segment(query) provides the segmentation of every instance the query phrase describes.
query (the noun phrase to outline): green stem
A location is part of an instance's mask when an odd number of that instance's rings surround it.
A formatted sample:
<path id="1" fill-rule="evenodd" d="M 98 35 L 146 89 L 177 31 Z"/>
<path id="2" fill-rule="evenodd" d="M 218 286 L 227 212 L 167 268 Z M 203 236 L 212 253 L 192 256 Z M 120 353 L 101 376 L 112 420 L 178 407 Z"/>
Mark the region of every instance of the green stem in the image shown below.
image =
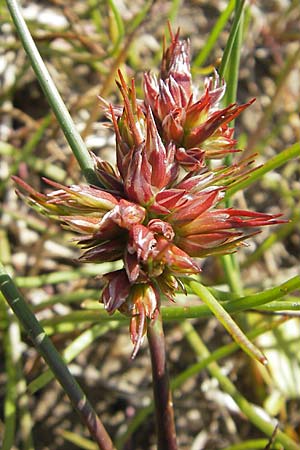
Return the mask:
<path id="1" fill-rule="evenodd" d="M 233 25 L 231 30 L 230 37 L 233 36 L 229 54 L 224 53 L 220 70 L 220 74 L 224 74 L 225 78 L 227 82 L 225 98 L 225 105 L 236 102 L 237 87 L 238 83 L 241 49 L 242 45 L 244 18 L 244 2 L 240 0 L 236 0 L 235 7 L 235 16 Z M 241 295 L 243 294 L 243 288 L 241 278 L 239 265 L 235 254 L 228 254 L 230 255 L 225 255 L 221 258 L 227 282 L 230 288 L 231 292 Z M 228 167 L 232 161 L 232 154 L 228 154 L 225 158 L 225 163 Z M 226 207 L 230 207 L 230 198 L 226 198 L 225 203 Z M 234 121 L 231 121 L 230 126 L 234 127 Z"/>
<path id="2" fill-rule="evenodd" d="M 123 41 L 125 32 L 124 25 L 121 15 L 118 8 L 115 4 L 113 0 L 108 0 L 108 3 L 111 9 L 114 19 L 116 27 L 116 30 L 112 29 L 110 34 L 113 45 L 112 49 L 106 54 L 106 58 L 113 56 L 118 52 L 119 48 Z M 117 35 L 116 37 L 114 31 L 117 31 Z M 115 28 L 112 25 L 111 28 Z"/>
<path id="3" fill-rule="evenodd" d="M 52 272 L 48 274 L 42 274 L 35 276 L 16 277 L 16 282 L 19 288 L 31 288 L 43 286 L 46 284 L 55 284 L 63 282 L 68 281 L 76 280 L 85 277 L 94 277 L 100 274 L 103 274 L 109 271 L 117 270 L 120 268 L 120 264 L 118 262 L 114 263 L 106 263 L 92 264 L 88 265 L 68 271 L 64 271 Z"/>
<path id="4" fill-rule="evenodd" d="M 94 165 L 91 157 L 79 133 L 76 128 L 68 111 L 49 73 L 41 57 L 23 17 L 20 7 L 17 0 L 6 0 L 8 8 L 17 30 L 23 46 L 30 60 L 32 67 L 58 121 L 71 148 L 74 155 L 78 162 L 87 181 L 92 184 L 99 185 L 99 181 L 96 176 L 94 170 Z"/>
<path id="5" fill-rule="evenodd" d="M 116 322 L 111 322 L 109 323 L 101 324 L 97 324 L 90 328 L 86 330 L 71 342 L 68 347 L 65 348 L 62 354 L 63 358 L 66 363 L 70 363 L 74 359 L 81 353 L 90 345 L 96 342 L 97 339 L 108 331 L 116 328 L 120 326 L 120 323 Z M 48 369 L 28 384 L 27 390 L 32 394 L 44 387 L 47 383 L 51 381 L 54 377 L 53 373 Z"/>
<path id="6" fill-rule="evenodd" d="M 7 376 L 7 380 L 5 388 L 5 395 L 3 411 L 4 415 L 4 425 L 5 423 L 2 445 L 2 450 L 10 450 L 14 445 L 16 426 L 17 410 L 16 406 L 17 394 L 16 386 L 17 382 L 17 378 L 12 341 L 13 337 L 13 329 L 15 325 L 12 319 L 13 319 L 7 311 L 5 314 L 8 324 L 4 340 L 5 356 L 5 369 Z"/>
<path id="7" fill-rule="evenodd" d="M 225 48 L 224 51 L 219 71 L 220 76 L 222 77 L 225 75 L 228 64 L 230 61 L 232 51 L 239 28 L 240 22 L 243 14 L 243 9 L 245 4 L 245 0 L 237 0 L 236 3 L 235 14 L 233 24 L 231 28 L 230 34 Z"/>
<path id="8" fill-rule="evenodd" d="M 239 392 L 227 376 L 224 375 L 217 363 L 213 362 L 207 367 L 211 375 L 212 376 L 217 379 L 222 389 L 231 396 L 240 409 L 253 424 L 268 436 L 272 438 L 277 421 L 270 417 L 267 417 L 266 412 L 264 417 L 256 410 L 255 406 L 248 402 L 244 396 Z M 210 356 L 210 353 L 203 342 L 190 323 L 185 322 L 182 326 L 186 334 L 187 339 L 197 355 L 201 358 L 206 358 Z M 298 450 L 300 449 L 299 445 L 290 438 L 284 433 L 282 431 L 278 430 L 274 438 L 274 442 L 282 444 L 285 450 Z"/>
<path id="9" fill-rule="evenodd" d="M 17 384 L 16 388 L 17 388 L 18 401 L 17 401 L 19 409 L 19 432 L 22 444 L 22 450 L 34 450 L 34 445 L 32 433 L 33 426 L 33 422 L 30 411 L 29 400 L 29 396 L 27 390 L 27 384 L 24 376 L 23 365 L 23 344 L 21 340 L 21 331 L 20 326 L 15 316 L 14 317 L 14 325 L 15 325 L 13 337 L 13 343 L 15 355 L 16 362 Z"/>
<path id="10" fill-rule="evenodd" d="M 226 74 L 224 74 L 227 82 L 225 97 L 225 105 L 230 104 L 236 101 L 238 81 L 239 76 L 240 58 L 243 38 L 244 32 L 244 12 L 243 9 L 239 18 L 239 24 L 236 31 L 235 38 L 233 42 L 230 58 L 228 61 Z M 236 14 L 239 14 L 240 2 L 237 1 L 235 6 Z M 229 161 L 230 162 L 232 158 L 232 155 L 228 155 Z M 234 120 L 230 124 L 232 127 L 234 124 Z"/>
<path id="11" fill-rule="evenodd" d="M 70 399 L 76 411 L 82 420 L 87 426 L 92 436 L 98 444 L 100 450 L 114 450 L 113 444 L 102 423 L 89 402 L 78 384 L 69 371 L 63 360 L 49 338 L 46 334 L 15 285 L 13 281 L 7 273 L 1 263 L 0 265 L 0 289 L 5 298 L 34 344 L 49 366 L 57 379 Z"/>
<path id="12" fill-rule="evenodd" d="M 267 364 L 267 360 L 260 350 L 249 340 L 236 323 L 219 302 L 215 298 L 207 288 L 199 283 L 192 281 L 189 284 L 190 288 L 194 291 L 209 308 L 225 328 L 229 332 L 233 338 L 244 351 L 252 357 L 256 359 L 263 364 Z"/>
<path id="13" fill-rule="evenodd" d="M 152 369 L 153 385 L 157 431 L 158 450 L 177 450 L 176 433 L 175 427 L 173 406 L 169 378 L 166 361 L 166 356 L 165 341 L 162 323 L 162 318 L 160 312 L 157 318 L 149 322 L 147 334 L 151 356 Z"/>
<path id="14" fill-rule="evenodd" d="M 272 445 L 272 447 L 269 447 L 270 441 L 271 443 L 270 439 L 252 439 L 244 442 L 227 447 L 222 450 L 254 450 L 259 449 L 264 450 L 268 449 L 277 450 L 282 450 L 282 446 L 279 444 Z"/>
<path id="15" fill-rule="evenodd" d="M 271 302 L 278 300 L 300 288 L 300 276 L 296 276 L 279 285 L 261 292 L 250 295 L 235 298 L 232 300 L 226 300 L 230 295 L 224 297 L 224 294 L 218 294 L 219 291 L 213 290 L 214 296 L 219 301 L 219 297 L 226 301 L 222 301 L 222 306 L 227 312 L 232 314 L 247 310 L 264 306 L 268 310 L 273 309 Z M 56 316 L 52 318 L 43 320 L 42 325 L 52 330 L 55 325 L 70 323 L 77 327 L 79 323 L 85 322 L 90 323 L 112 321 L 112 317 L 108 315 L 102 306 L 97 304 L 97 310 L 74 311 L 63 316 Z M 161 308 L 162 315 L 164 320 L 181 320 L 185 318 L 197 318 L 210 317 L 212 313 L 208 306 L 202 304 L 193 306 L 170 306 Z M 299 310 L 300 307 L 299 302 L 292 298 L 291 301 L 281 301 L 282 308 L 285 310 Z M 119 312 L 114 312 L 113 321 L 127 322 L 128 318 Z M 194 287 L 196 290 L 199 283 L 195 281 Z"/>
<path id="16" fill-rule="evenodd" d="M 226 281 L 230 289 L 231 293 L 236 294 L 239 296 L 243 296 L 243 288 L 240 273 L 240 269 L 235 255 L 228 254 L 221 256 L 221 260 L 225 275 Z"/>
<path id="17" fill-rule="evenodd" d="M 247 176 L 247 178 L 237 183 L 232 187 L 227 189 L 225 196 L 225 200 L 229 198 L 239 190 L 243 190 L 253 183 L 255 181 L 261 178 L 265 174 L 273 170 L 278 168 L 287 162 L 292 159 L 300 156 L 300 145 L 298 142 L 284 150 L 270 159 L 262 166 L 258 168 Z"/>

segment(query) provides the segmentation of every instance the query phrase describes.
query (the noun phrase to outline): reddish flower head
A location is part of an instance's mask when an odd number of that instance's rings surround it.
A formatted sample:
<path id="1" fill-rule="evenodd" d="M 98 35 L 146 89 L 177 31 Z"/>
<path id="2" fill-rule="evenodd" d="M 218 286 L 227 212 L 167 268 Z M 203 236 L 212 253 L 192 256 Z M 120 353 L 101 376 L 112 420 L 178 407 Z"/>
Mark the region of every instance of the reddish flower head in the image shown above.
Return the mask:
<path id="1" fill-rule="evenodd" d="M 176 144 L 176 157 L 178 162 L 188 170 L 197 170 L 203 166 L 203 158 L 223 158 L 225 153 L 237 151 L 235 148 L 236 142 L 233 138 L 233 129 L 227 125 L 255 100 L 252 100 L 244 105 L 239 106 L 232 104 L 225 108 L 219 110 L 219 103 L 225 92 L 226 86 L 224 81 L 220 80 L 216 71 L 213 77 L 205 79 L 205 91 L 200 97 L 192 85 L 192 79 L 190 69 L 190 49 L 189 42 L 179 40 L 179 32 L 175 35 L 171 34 L 171 45 L 164 51 L 160 77 L 148 73 L 144 75 L 145 104 L 150 106 L 158 125 L 158 129 L 166 142 L 172 142 Z"/>
<path id="2" fill-rule="evenodd" d="M 137 100 L 134 82 L 128 88 L 121 74 L 118 84 L 123 100 L 123 107 L 109 105 L 102 100 L 107 114 L 111 119 L 116 137 L 116 167 L 94 156 L 95 169 L 103 188 L 82 185 L 68 187 L 46 180 L 56 191 L 45 195 L 37 192 L 19 178 L 14 178 L 30 205 L 61 221 L 64 226 L 81 235 L 78 239 L 78 245 L 84 250 L 79 260 L 87 262 L 123 261 L 123 269 L 105 275 L 106 281 L 101 298 L 108 313 L 113 314 L 117 309 L 130 317 L 130 334 L 134 345 L 133 356 L 137 353 L 146 330 L 147 320 L 155 318 L 164 297 L 172 301 L 177 291 L 185 289 L 181 277 L 200 272 L 198 259 L 211 255 L 233 252 L 249 234 L 243 230 L 281 222 L 276 216 L 223 207 L 221 203 L 227 188 L 250 172 L 249 161 L 228 167 L 208 170 L 207 159 L 224 156 L 228 151 L 235 151 L 235 142 L 232 137 L 233 131 L 227 124 L 252 102 L 240 106 L 232 105 L 218 110 L 218 104 L 225 91 L 225 83 L 219 80 L 217 74 L 205 81 L 205 92 L 198 99 L 192 84 L 189 59 L 189 42 L 180 42 L 178 33 L 171 36 L 171 45 L 164 50 L 159 80 L 148 72 L 144 77 L 145 100 Z"/>

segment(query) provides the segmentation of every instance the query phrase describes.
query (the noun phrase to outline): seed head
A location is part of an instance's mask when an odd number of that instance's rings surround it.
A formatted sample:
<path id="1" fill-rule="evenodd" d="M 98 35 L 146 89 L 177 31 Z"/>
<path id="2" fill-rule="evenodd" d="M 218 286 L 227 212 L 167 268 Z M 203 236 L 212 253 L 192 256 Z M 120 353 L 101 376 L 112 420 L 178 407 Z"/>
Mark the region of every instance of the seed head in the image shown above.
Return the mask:
<path id="1" fill-rule="evenodd" d="M 171 44 L 164 48 L 159 78 L 149 73 L 144 74 L 144 100 L 137 99 L 134 80 L 128 87 L 120 71 L 117 84 L 123 100 L 123 106 L 113 106 L 101 99 L 105 112 L 111 120 L 116 139 L 116 167 L 94 155 L 95 171 L 103 188 L 84 185 L 65 186 L 45 179 L 55 190 L 45 195 L 37 192 L 20 178 L 13 177 L 22 192 L 17 191 L 33 207 L 59 221 L 67 228 L 80 235 L 76 241 L 83 251 L 80 261 L 98 263 L 122 260 L 123 269 L 106 274 L 101 299 L 107 312 L 111 314 L 118 310 L 130 317 L 130 334 L 134 347 L 132 357 L 136 355 L 147 328 L 147 321 L 155 319 L 164 298 L 173 301 L 177 291 L 185 292 L 183 277 L 201 272 L 199 258 L 234 252 L 258 227 L 280 223 L 279 216 L 223 207 L 222 201 L 228 188 L 246 176 L 251 170 L 251 160 L 244 160 L 240 164 L 209 169 L 207 162 L 212 158 L 223 158 L 227 153 L 236 151 L 233 130 L 228 124 L 251 104 L 253 100 L 241 106 L 233 104 L 219 110 L 219 103 L 224 94 L 226 86 L 217 73 L 205 80 L 204 93 L 199 96 L 193 86 L 190 68 L 190 46 L 188 41 L 180 41 L 178 31 L 175 36 L 171 31 Z"/>

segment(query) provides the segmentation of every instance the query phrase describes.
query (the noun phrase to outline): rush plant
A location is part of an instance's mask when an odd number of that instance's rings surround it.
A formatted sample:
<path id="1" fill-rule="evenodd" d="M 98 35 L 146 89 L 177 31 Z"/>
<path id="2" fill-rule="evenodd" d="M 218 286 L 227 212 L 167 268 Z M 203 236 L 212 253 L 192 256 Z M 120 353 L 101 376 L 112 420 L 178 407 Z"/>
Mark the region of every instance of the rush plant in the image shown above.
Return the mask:
<path id="1" fill-rule="evenodd" d="M 88 184 L 65 185 L 48 179 L 43 179 L 52 189 L 43 193 L 38 192 L 22 179 L 14 176 L 18 195 L 39 212 L 61 223 L 62 227 L 75 233 L 74 239 L 82 251 L 80 258 L 81 263 L 108 263 L 119 261 L 122 268 L 106 273 L 102 279 L 102 289 L 98 296 L 109 316 L 119 312 L 129 318 L 129 330 L 133 347 L 131 358 L 139 358 L 138 352 L 147 334 L 151 356 L 158 450 L 176 450 L 177 446 L 170 382 L 167 369 L 162 311 L 174 308 L 177 294 L 192 290 L 225 327 L 240 347 L 263 364 L 268 363 L 263 354 L 242 331 L 219 300 L 206 287 L 199 283 L 202 262 L 205 257 L 233 254 L 264 226 L 275 225 L 285 222 L 279 214 L 274 215 L 228 206 L 225 199 L 229 192 L 255 175 L 254 156 L 241 158 L 239 163 L 233 163 L 229 156 L 241 151 L 237 146 L 232 121 L 254 102 L 252 98 L 244 105 L 232 104 L 221 106 L 226 90 L 226 83 L 216 70 L 204 80 L 202 91 L 193 83 L 190 64 L 190 41 L 180 39 L 179 30 L 174 34 L 169 26 L 170 37 L 168 45 L 164 42 L 161 66 L 158 76 L 148 71 L 143 76 L 143 97 L 138 99 L 134 78 L 127 84 L 125 75 L 119 70 L 117 82 L 122 104 L 114 106 L 101 97 L 100 103 L 111 124 L 116 140 L 115 165 L 91 153 L 80 160 L 87 173 Z M 73 402 L 100 448 L 106 450 L 114 448 L 102 424 L 87 403 L 88 411 L 79 408 L 80 400 Z M 3 273 L 3 292 L 17 314 L 22 316 L 15 298 L 22 302 L 22 297 L 14 291 L 14 299 L 7 289 L 11 282 Z M 272 436 L 274 428 L 256 414 L 249 404 L 248 411 L 254 421 L 268 436 Z M 284 433 L 278 432 L 276 439 L 291 449 L 299 448 Z M 24 326 L 34 328 L 39 324 L 20 317 Z M 42 352 L 51 367 L 54 358 L 46 358 L 50 347 L 45 347 Z M 40 347 L 38 336 L 43 332 L 37 328 L 33 340 Z M 64 386 L 71 382 L 67 376 L 58 378 Z M 214 365 L 214 376 L 222 377 Z M 67 391 L 71 398 L 74 393 L 72 389 Z"/>
<path id="2" fill-rule="evenodd" d="M 203 93 L 198 97 L 191 77 L 189 42 L 180 40 L 179 31 L 174 35 L 171 30 L 171 44 L 164 49 L 159 78 L 149 73 L 144 74 L 144 99 L 137 99 L 134 79 L 128 87 L 120 71 L 118 83 L 124 105 L 113 106 L 101 99 L 116 136 L 116 167 L 94 155 L 95 172 L 102 186 L 82 185 L 65 186 L 46 179 L 45 182 L 57 189 L 47 194 L 38 193 L 21 179 L 13 177 L 20 189 L 19 194 L 31 206 L 61 222 L 63 226 L 81 235 L 76 241 L 83 251 L 80 261 L 99 263 L 122 260 L 123 268 L 105 275 L 106 283 L 100 298 L 109 314 L 113 314 L 117 309 L 130 318 L 130 334 L 133 345 L 132 359 L 136 356 L 148 327 L 152 354 L 154 389 L 158 413 L 159 449 L 176 448 L 176 443 L 170 397 L 161 393 L 169 390 L 167 375 L 162 386 L 156 374 L 164 344 L 161 340 L 160 308 L 163 301 L 173 302 L 177 292 L 186 292 L 185 278 L 201 272 L 199 258 L 232 253 L 259 227 L 281 223 L 278 216 L 225 207 L 222 203 L 227 189 L 246 175 L 249 162 L 244 160 L 239 165 L 209 169 L 209 161 L 213 158 L 222 158 L 229 153 L 236 152 L 236 142 L 233 138 L 234 129 L 228 125 L 238 114 L 253 102 L 240 106 L 233 104 L 221 109 L 219 103 L 225 93 L 226 85 L 217 74 L 205 80 Z M 240 343 L 241 337 L 236 335 L 236 325 L 225 315 L 225 325 Z M 248 342 L 245 346 L 264 363 L 264 357 Z"/>
<path id="3" fill-rule="evenodd" d="M 83 262 L 101 263 L 122 260 L 124 268 L 106 275 L 107 282 L 100 297 L 110 315 L 117 310 L 130 317 L 130 334 L 134 346 L 132 357 L 136 355 L 147 329 L 148 320 L 156 321 L 163 298 L 173 302 L 178 291 L 186 292 L 185 277 L 197 274 L 201 271 L 199 258 L 232 253 L 261 226 L 279 224 L 278 216 L 226 207 L 222 204 L 227 189 L 246 176 L 250 162 L 245 160 L 239 164 L 210 170 L 209 161 L 213 158 L 222 158 L 229 153 L 236 152 L 236 142 L 233 138 L 234 129 L 228 125 L 237 115 L 253 102 L 240 106 L 232 104 L 220 110 L 219 103 L 225 93 L 226 83 L 216 75 L 206 79 L 203 94 L 197 97 L 190 70 L 189 41 L 180 41 L 178 31 L 175 35 L 171 34 L 171 45 L 164 50 L 159 78 L 149 73 L 144 74 L 144 99 L 137 99 L 134 79 L 128 87 L 120 71 L 117 83 L 123 99 L 123 105 L 113 106 L 101 99 L 116 136 L 116 167 L 94 155 L 95 172 L 102 186 L 82 185 L 64 186 L 49 180 L 44 181 L 57 189 L 47 194 L 38 193 L 22 180 L 14 176 L 16 183 L 26 195 L 19 193 L 29 205 L 61 222 L 63 226 L 81 235 L 76 243 L 85 251 L 79 259 Z"/>

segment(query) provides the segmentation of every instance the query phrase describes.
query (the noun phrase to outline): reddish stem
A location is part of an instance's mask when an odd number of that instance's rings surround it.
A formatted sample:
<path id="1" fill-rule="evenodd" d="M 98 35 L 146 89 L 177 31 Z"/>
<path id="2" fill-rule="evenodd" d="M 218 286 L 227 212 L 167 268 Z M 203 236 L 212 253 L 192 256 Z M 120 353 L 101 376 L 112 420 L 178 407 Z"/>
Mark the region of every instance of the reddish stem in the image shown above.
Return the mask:
<path id="1" fill-rule="evenodd" d="M 177 450 L 176 430 L 175 429 L 173 405 L 167 368 L 166 363 L 166 356 L 165 339 L 163 330 L 161 313 L 160 312 L 157 318 L 149 322 L 147 334 L 151 356 L 152 370 L 153 386 L 155 409 L 157 432 L 158 450 Z"/>

